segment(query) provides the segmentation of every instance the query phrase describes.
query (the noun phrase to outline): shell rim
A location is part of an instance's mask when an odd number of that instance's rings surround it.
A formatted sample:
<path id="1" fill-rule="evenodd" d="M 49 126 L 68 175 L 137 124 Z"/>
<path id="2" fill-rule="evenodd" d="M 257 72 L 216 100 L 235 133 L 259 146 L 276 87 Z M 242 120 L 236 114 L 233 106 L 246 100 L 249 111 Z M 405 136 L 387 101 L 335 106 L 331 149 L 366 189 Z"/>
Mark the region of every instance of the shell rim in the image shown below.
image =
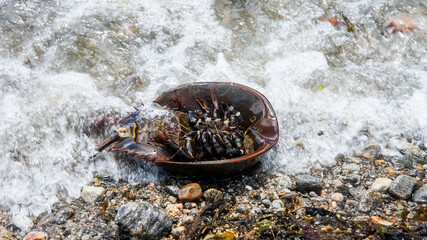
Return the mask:
<path id="1" fill-rule="evenodd" d="M 203 85 L 208 84 L 229 85 L 238 87 L 249 91 L 261 99 L 262 102 L 266 105 L 267 113 L 269 110 L 274 117 L 276 123 L 275 130 L 275 138 L 273 141 L 272 139 L 266 140 L 261 147 L 254 152 L 250 154 L 241 156 L 236 158 L 232 158 L 223 160 L 219 160 L 192 162 L 165 161 L 157 161 L 152 164 L 157 165 L 195 165 L 193 166 L 202 165 L 223 165 L 223 164 L 240 162 L 251 159 L 260 155 L 264 153 L 276 145 L 279 139 L 279 127 L 276 114 L 271 104 L 267 98 L 263 94 L 256 90 L 252 88 L 242 84 L 230 82 L 196 82 L 194 83 L 189 83 L 180 85 L 175 88 L 168 90 L 171 92 L 181 88 L 186 87 L 190 85 Z"/>

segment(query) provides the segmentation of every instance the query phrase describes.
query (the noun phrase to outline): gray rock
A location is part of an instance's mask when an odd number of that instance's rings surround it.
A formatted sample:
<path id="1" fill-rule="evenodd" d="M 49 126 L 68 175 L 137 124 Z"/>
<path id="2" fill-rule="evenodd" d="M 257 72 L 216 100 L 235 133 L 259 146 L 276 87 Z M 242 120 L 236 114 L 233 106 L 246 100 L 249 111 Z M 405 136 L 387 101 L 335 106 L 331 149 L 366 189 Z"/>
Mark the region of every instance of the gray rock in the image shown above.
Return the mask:
<path id="1" fill-rule="evenodd" d="M 171 232 L 172 236 L 177 237 L 177 238 L 183 236 L 185 232 L 185 230 L 186 230 L 184 226 L 179 226 L 181 227 L 177 227 L 171 230 L 173 231 Z"/>
<path id="2" fill-rule="evenodd" d="M 405 155 L 408 155 L 416 157 L 417 161 L 421 162 L 423 164 L 427 163 L 427 153 L 424 151 L 420 149 L 420 147 L 405 140 L 406 139 L 398 138 L 392 138 L 388 143 L 387 147 L 391 149 L 395 149 Z"/>
<path id="3" fill-rule="evenodd" d="M 16 215 L 18 216 L 14 216 L 12 222 L 15 226 L 25 232 L 28 232 L 33 226 L 33 221 L 29 218 L 26 216 L 20 215 Z"/>
<path id="4" fill-rule="evenodd" d="M 252 214 L 255 215 L 261 215 L 263 212 L 261 208 L 257 207 L 253 207 L 251 211 Z"/>
<path id="5" fill-rule="evenodd" d="M 178 186 L 168 185 L 170 186 L 166 186 L 165 189 L 167 193 L 175 197 L 178 197 L 179 188 Z"/>
<path id="6" fill-rule="evenodd" d="M 416 158 L 414 156 L 406 155 L 401 158 L 397 160 L 397 163 L 399 163 L 403 165 L 403 168 L 401 169 L 407 168 L 405 169 L 409 169 L 409 170 L 414 168 L 414 163 L 416 162 Z"/>
<path id="7" fill-rule="evenodd" d="M 419 170 L 417 170 L 415 174 L 415 175 L 421 179 L 423 179 L 427 176 L 426 175 L 425 171 Z"/>
<path id="8" fill-rule="evenodd" d="M 349 183 L 354 186 L 358 186 L 360 183 L 360 175 L 358 174 L 348 174 L 348 175 L 343 177 L 342 180 L 345 183 Z"/>
<path id="9" fill-rule="evenodd" d="M 419 189 L 414 193 L 413 198 L 414 202 L 419 203 L 427 203 L 427 186 L 424 186 Z"/>
<path id="10" fill-rule="evenodd" d="M 83 187 L 81 196 L 84 201 L 88 202 L 92 202 L 92 203 L 97 201 L 100 200 L 105 192 L 105 189 L 102 187 L 87 186 Z"/>
<path id="11" fill-rule="evenodd" d="M 271 205 L 271 209 L 272 209 L 276 210 L 275 209 L 279 210 L 283 208 L 284 207 L 284 203 L 280 200 L 274 200 Z"/>
<path id="12" fill-rule="evenodd" d="M 249 211 L 250 207 L 249 205 L 242 203 L 240 205 L 239 203 L 236 207 L 236 211 L 239 213 L 245 214 L 246 213 Z"/>
<path id="13" fill-rule="evenodd" d="M 350 171 L 360 171 L 360 165 L 355 163 L 347 163 L 343 165 L 343 169 Z"/>
<path id="14" fill-rule="evenodd" d="M 115 220 L 120 229 L 125 232 L 129 232 L 131 235 L 141 237 L 146 237 L 150 236 L 154 238 L 161 238 L 162 236 L 166 236 L 171 232 L 172 224 L 172 220 L 169 216 L 165 211 L 150 204 L 143 202 L 130 202 L 120 207 L 116 216 Z"/>
<path id="15" fill-rule="evenodd" d="M 372 161 L 379 158 L 381 155 L 381 148 L 379 144 L 375 143 L 368 143 L 364 148 L 360 156 L 368 160 Z"/>
<path id="16" fill-rule="evenodd" d="M 373 184 L 372 183 L 371 189 L 378 192 L 382 193 L 386 193 L 392 182 L 392 180 L 387 178 L 377 178 Z"/>
<path id="17" fill-rule="evenodd" d="M 369 190 L 362 193 L 361 196 L 358 206 L 358 210 L 363 213 L 368 213 L 372 210 L 376 208 L 379 204 L 381 200 L 381 194 L 377 192 L 371 191 L 373 190 Z"/>
<path id="18" fill-rule="evenodd" d="M 400 175 L 392 182 L 388 190 L 391 196 L 392 196 L 399 199 L 406 199 L 410 198 L 411 195 L 415 188 L 416 188 L 418 184 L 416 180 L 416 179 L 406 175 Z"/>
<path id="19" fill-rule="evenodd" d="M 269 208 L 271 205 L 271 201 L 267 199 L 263 199 L 265 200 L 262 200 L 262 204 L 267 208 Z"/>
<path id="20" fill-rule="evenodd" d="M 74 214 L 75 214 L 73 209 L 69 207 L 62 207 L 62 208 L 58 210 L 54 217 L 55 222 L 60 225 L 66 223 L 66 219 L 67 220 L 74 216 Z"/>
<path id="21" fill-rule="evenodd" d="M 301 192 L 303 193 L 307 193 L 311 191 L 313 191 L 317 193 L 319 195 L 322 189 L 322 185 L 323 185 L 318 178 L 308 175 L 298 175 L 296 178 L 296 189 Z"/>
<path id="22" fill-rule="evenodd" d="M 292 181 L 290 177 L 286 175 L 282 175 L 276 178 L 275 177 L 276 185 L 276 189 L 280 190 L 281 189 L 287 189 L 291 188 L 292 184 Z"/>

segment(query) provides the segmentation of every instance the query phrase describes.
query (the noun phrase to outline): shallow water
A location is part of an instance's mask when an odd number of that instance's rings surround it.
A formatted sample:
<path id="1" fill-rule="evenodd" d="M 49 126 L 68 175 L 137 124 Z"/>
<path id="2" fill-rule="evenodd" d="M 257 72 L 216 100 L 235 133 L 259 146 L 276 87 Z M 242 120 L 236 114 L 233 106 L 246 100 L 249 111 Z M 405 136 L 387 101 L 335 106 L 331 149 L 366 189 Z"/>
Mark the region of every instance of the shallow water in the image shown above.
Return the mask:
<path id="1" fill-rule="evenodd" d="M 146 110 L 158 94 L 180 84 L 201 81 L 226 81 L 242 83 L 257 89 L 270 100 L 280 121 L 281 138 L 277 146 L 263 158 L 263 167 L 266 171 L 305 172 L 311 167 L 333 164 L 335 156 L 340 153 L 350 155 L 368 142 L 379 142 L 387 154 L 399 156 L 397 150 L 384 148 L 387 140 L 395 136 L 411 137 L 416 144 L 426 143 L 427 137 L 427 51 L 426 17 L 427 7 L 425 1 L 349 1 L 338 4 L 332 1 L 139 1 L 84 0 L 80 1 L 0 1 L 0 157 L 0 203 L 14 215 L 36 215 L 49 210 L 54 202 L 79 197 L 81 187 L 90 182 L 95 175 L 110 176 L 117 180 L 121 178 L 131 181 L 160 181 L 166 176 L 160 170 L 147 164 L 135 166 L 111 153 L 102 153 L 94 159 L 89 159 L 114 118 L 123 115 L 144 103 Z M 394 34 L 386 27 L 390 19 L 399 15 L 412 17 L 418 29 L 412 32 Z M 339 22 L 336 27 L 321 18 L 326 14 L 336 16 Z"/>

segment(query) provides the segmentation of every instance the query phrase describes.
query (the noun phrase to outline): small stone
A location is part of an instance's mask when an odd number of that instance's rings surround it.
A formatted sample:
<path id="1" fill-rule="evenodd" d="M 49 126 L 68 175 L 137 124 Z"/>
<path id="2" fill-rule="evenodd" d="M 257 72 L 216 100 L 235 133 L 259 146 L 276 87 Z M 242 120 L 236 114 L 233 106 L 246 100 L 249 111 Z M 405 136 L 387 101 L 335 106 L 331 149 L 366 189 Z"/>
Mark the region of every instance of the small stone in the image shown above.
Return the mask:
<path id="1" fill-rule="evenodd" d="M 253 189 L 251 186 L 247 185 L 246 184 L 245 189 L 248 191 L 252 191 Z"/>
<path id="2" fill-rule="evenodd" d="M 419 179 L 423 179 L 427 176 L 426 175 L 425 171 L 419 170 L 417 170 L 415 174 Z"/>
<path id="3" fill-rule="evenodd" d="M 163 210 L 152 205 L 144 202 L 130 202 L 120 207 L 115 218 L 115 220 L 120 229 L 125 232 L 129 232 L 131 235 L 139 237 L 146 237 L 147 233 L 152 237 L 157 239 L 163 236 L 167 236 L 170 232 L 172 228 L 172 220 L 168 214 Z"/>
<path id="4" fill-rule="evenodd" d="M 363 161 L 358 157 L 355 157 L 351 159 L 352 163 L 359 164 Z"/>
<path id="5" fill-rule="evenodd" d="M 374 165 L 376 166 L 380 166 L 385 165 L 385 161 L 381 159 L 382 160 L 375 160 Z"/>
<path id="6" fill-rule="evenodd" d="M 331 204 L 331 208 L 336 209 L 337 207 L 337 202 L 336 201 L 332 201 Z"/>
<path id="7" fill-rule="evenodd" d="M 296 178 L 296 189 L 301 192 L 303 193 L 307 193 L 311 191 L 313 191 L 319 194 L 321 194 L 320 193 L 322 189 L 322 184 L 318 178 L 308 175 L 298 175 Z"/>
<path id="8" fill-rule="evenodd" d="M 251 214 L 256 215 L 261 215 L 263 212 L 261 208 L 257 207 L 253 207 L 251 211 Z"/>
<path id="9" fill-rule="evenodd" d="M 276 178 L 275 179 L 276 185 L 276 189 L 279 191 L 286 188 L 287 189 L 291 188 L 292 184 L 292 181 L 290 177 L 286 175 L 282 175 Z"/>
<path id="10" fill-rule="evenodd" d="M 105 193 L 105 189 L 102 187 L 84 186 L 86 187 L 83 187 L 81 196 L 84 201 L 93 203 L 101 199 L 104 193 Z"/>
<path id="11" fill-rule="evenodd" d="M 392 182 L 392 180 L 388 178 L 377 178 L 374 182 L 371 187 L 372 190 L 375 191 L 382 193 L 388 192 L 387 191 L 390 186 Z"/>
<path id="12" fill-rule="evenodd" d="M 348 175 L 343 177 L 343 182 L 348 183 L 349 183 L 354 186 L 358 186 L 360 183 L 360 175 L 358 174 L 348 174 Z"/>
<path id="13" fill-rule="evenodd" d="M 12 233 L 9 232 L 5 227 L 0 225 L 0 239 L 3 240 L 16 240 L 15 236 L 14 238 L 12 234 Z"/>
<path id="14" fill-rule="evenodd" d="M 60 225 L 63 224 L 69 219 L 75 215 L 73 214 L 75 214 L 73 209 L 69 207 L 61 207 L 57 212 L 54 217 L 55 223 Z"/>
<path id="15" fill-rule="evenodd" d="M 149 182 L 146 187 L 147 187 L 148 190 L 154 190 L 156 187 L 157 186 L 156 183 L 152 182 Z"/>
<path id="16" fill-rule="evenodd" d="M 421 150 L 418 146 L 411 143 L 403 139 L 399 138 L 392 138 L 388 143 L 388 147 L 392 149 L 395 149 L 402 153 L 403 155 L 407 155 L 415 157 L 416 160 L 422 164 L 426 163 L 427 161 L 427 154 L 426 152 Z"/>
<path id="17" fill-rule="evenodd" d="M 359 211 L 364 213 L 368 213 L 372 210 L 376 208 L 379 204 L 381 199 L 381 194 L 377 192 L 371 191 L 373 190 L 369 190 L 362 193 L 359 203 L 358 208 Z"/>
<path id="18" fill-rule="evenodd" d="M 417 186 L 418 184 L 416 180 L 416 179 L 406 175 L 400 175 L 392 182 L 388 190 L 389 193 L 394 197 L 400 199 L 406 199 L 410 198 L 411 195 L 414 190 Z"/>
<path id="19" fill-rule="evenodd" d="M 167 211 L 170 217 L 174 219 L 180 216 L 182 216 L 183 212 L 182 213 L 183 208 L 183 204 L 181 203 L 177 203 L 179 204 L 170 204 L 166 207 L 166 211 Z"/>
<path id="20" fill-rule="evenodd" d="M 379 144 L 375 143 L 368 143 L 364 148 L 361 154 L 361 157 L 366 159 L 372 161 L 379 158 L 381 154 L 381 148 Z"/>
<path id="21" fill-rule="evenodd" d="M 91 240 L 92 238 L 93 237 L 89 234 L 85 234 L 87 235 L 83 235 L 81 239 L 82 240 Z"/>
<path id="22" fill-rule="evenodd" d="M 263 199 L 265 200 L 262 200 L 262 204 L 267 208 L 269 208 L 271 204 L 271 201 L 267 199 Z"/>
<path id="23" fill-rule="evenodd" d="M 34 231 L 29 233 L 22 239 L 25 240 L 47 240 L 48 238 L 48 234 L 44 232 L 36 231 Z"/>
<path id="24" fill-rule="evenodd" d="M 360 171 L 360 166 L 359 164 L 351 163 L 347 163 L 343 165 L 343 169 L 350 171 Z"/>
<path id="25" fill-rule="evenodd" d="M 342 202 L 344 200 L 344 196 L 340 193 L 335 193 L 331 195 L 331 200 L 335 201 L 336 202 Z"/>
<path id="26" fill-rule="evenodd" d="M 190 216 L 184 216 L 181 220 L 181 224 L 189 224 L 194 223 L 194 216 L 188 215 Z"/>
<path id="27" fill-rule="evenodd" d="M 427 203 L 427 186 L 424 186 L 419 189 L 414 193 L 413 198 L 414 202 L 419 203 Z"/>
<path id="28" fill-rule="evenodd" d="M 23 231 L 29 231 L 29 229 L 33 227 L 33 221 L 29 218 L 25 216 L 21 215 L 20 215 L 13 217 L 13 223 L 15 226 Z"/>
<path id="29" fill-rule="evenodd" d="M 180 201 L 187 202 L 198 201 L 200 198 L 202 194 L 202 190 L 200 185 L 197 183 L 191 183 L 186 185 L 179 190 L 178 197 Z"/>
<path id="30" fill-rule="evenodd" d="M 211 200 L 215 198 L 216 196 L 220 196 L 222 193 L 221 191 L 214 188 L 211 188 L 207 190 L 203 193 L 203 198 L 207 200 Z"/>
<path id="31" fill-rule="evenodd" d="M 280 200 L 274 200 L 271 205 L 271 209 L 275 210 L 279 210 L 283 208 L 284 207 L 284 203 Z"/>
<path id="32" fill-rule="evenodd" d="M 170 196 L 167 198 L 169 202 L 170 201 L 172 203 L 176 203 L 177 202 L 177 198 L 173 196 Z"/>
<path id="33" fill-rule="evenodd" d="M 314 191 L 310 191 L 309 194 L 310 197 L 317 197 L 318 196 Z"/>
<path id="34" fill-rule="evenodd" d="M 168 185 L 170 186 L 166 186 L 165 189 L 167 193 L 175 197 L 178 197 L 179 188 L 178 186 Z"/>
<path id="35" fill-rule="evenodd" d="M 178 237 L 182 236 L 184 235 L 186 230 L 184 226 L 180 226 L 180 227 L 173 228 L 171 234 L 173 235 L 171 236 Z"/>
<path id="36" fill-rule="evenodd" d="M 250 208 L 250 206 L 246 204 L 240 203 L 242 204 L 238 204 L 236 207 L 236 212 L 244 214 L 247 213 Z"/>

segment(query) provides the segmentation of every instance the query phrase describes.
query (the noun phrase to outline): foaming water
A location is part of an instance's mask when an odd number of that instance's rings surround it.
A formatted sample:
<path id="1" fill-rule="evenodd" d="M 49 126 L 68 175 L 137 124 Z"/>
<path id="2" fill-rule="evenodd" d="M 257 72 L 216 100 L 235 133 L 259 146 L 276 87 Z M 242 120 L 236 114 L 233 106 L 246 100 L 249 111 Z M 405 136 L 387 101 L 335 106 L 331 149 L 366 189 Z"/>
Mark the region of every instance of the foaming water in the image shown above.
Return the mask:
<path id="1" fill-rule="evenodd" d="M 92 160 L 96 145 L 110 129 L 115 120 L 143 104 L 143 111 L 149 117 L 159 114 L 150 103 L 162 92 L 184 83 L 199 81 L 226 81 L 242 83 L 258 90 L 271 101 L 279 120 L 281 137 L 277 146 L 263 158 L 265 171 L 303 172 L 313 167 L 333 164 L 336 155 L 342 153 L 350 155 L 369 141 L 378 142 L 388 154 L 399 156 L 399 152 L 384 147 L 390 138 L 398 136 L 410 137 L 419 143 L 425 143 L 427 139 L 427 63 L 426 4 L 421 1 L 406 2 L 396 1 L 350 1 L 338 4 L 333 1 L 306 2 L 294 1 L 193 1 L 132 1 L 87 0 L 83 1 L 0 2 L 0 144 L 0 202 L 14 215 L 37 215 L 48 210 L 57 200 L 66 201 L 79 196 L 81 187 L 90 182 L 94 176 L 109 176 L 116 180 L 161 182 L 167 174 L 147 163 L 136 162 L 126 156 L 103 152 Z M 418 28 L 414 31 L 394 34 L 386 27 L 390 19 L 400 15 L 411 17 Z M 326 15 L 338 17 L 338 26 L 320 20 Z"/>

